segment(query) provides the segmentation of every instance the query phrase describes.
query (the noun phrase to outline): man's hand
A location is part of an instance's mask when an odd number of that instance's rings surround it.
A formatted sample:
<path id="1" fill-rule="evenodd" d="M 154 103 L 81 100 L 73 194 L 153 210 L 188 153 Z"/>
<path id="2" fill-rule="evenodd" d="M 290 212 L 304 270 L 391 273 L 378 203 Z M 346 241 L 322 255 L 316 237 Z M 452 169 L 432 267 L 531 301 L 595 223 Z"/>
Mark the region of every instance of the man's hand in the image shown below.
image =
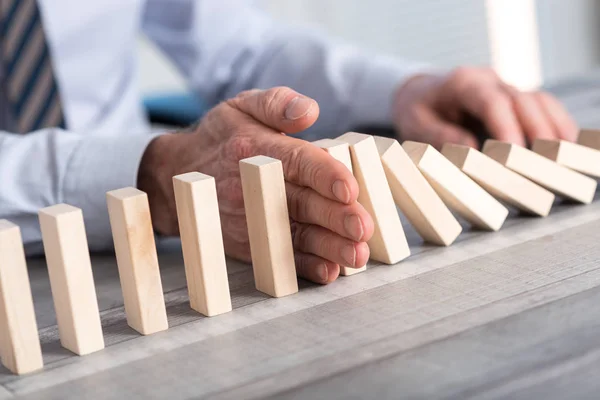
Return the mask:
<path id="1" fill-rule="evenodd" d="M 447 142 L 469 145 L 474 147 L 478 144 L 475 136 L 461 125 L 467 114 L 481 121 L 489 133 L 493 138 L 524 145 L 536 138 L 552 138 L 570 140 L 576 140 L 578 128 L 561 104 L 549 94 L 544 92 L 522 92 L 504 83 L 493 70 L 485 68 L 474 68 L 460 67 L 446 76 L 420 75 L 412 78 L 398 90 L 393 109 L 396 128 L 400 131 L 403 140 L 412 140 L 428 142 L 439 148 Z"/>
<path id="2" fill-rule="evenodd" d="M 172 182 L 173 175 L 194 171 L 198 171 L 213 176 L 216 181 L 225 250 L 229 256 L 250 262 L 250 251 L 238 161 L 256 155 L 265 155 L 281 160 L 283 165 L 297 271 L 298 275 L 318 283 L 327 283 L 337 279 L 340 264 L 349 267 L 362 267 L 369 258 L 369 250 L 366 242 L 373 234 L 374 226 L 371 217 L 357 201 L 358 187 L 356 180 L 345 166 L 314 145 L 281 133 L 297 133 L 310 127 L 318 118 L 318 106 L 316 102 L 287 88 L 276 88 L 265 91 L 255 90 L 243 93 L 211 110 L 200 122 L 187 133 L 177 133 L 160 136 L 151 143 L 143 157 L 138 178 L 138 187 L 148 193 L 154 227 L 161 234 L 178 235 L 178 228 Z"/>

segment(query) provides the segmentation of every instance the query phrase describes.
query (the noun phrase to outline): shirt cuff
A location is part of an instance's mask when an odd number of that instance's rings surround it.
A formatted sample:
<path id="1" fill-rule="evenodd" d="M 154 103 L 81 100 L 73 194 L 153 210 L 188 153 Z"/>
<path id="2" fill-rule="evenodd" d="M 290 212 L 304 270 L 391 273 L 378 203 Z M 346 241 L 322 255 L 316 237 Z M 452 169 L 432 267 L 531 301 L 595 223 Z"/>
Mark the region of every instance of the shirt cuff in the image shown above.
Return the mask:
<path id="1" fill-rule="evenodd" d="M 365 62 L 364 72 L 357 84 L 354 99 L 350 106 L 350 114 L 353 126 L 364 125 L 382 125 L 391 126 L 393 122 L 392 113 L 394 98 L 399 88 L 409 79 L 417 74 L 432 73 L 437 71 L 427 64 L 413 63 L 409 64 L 393 57 L 383 56 L 378 56 Z"/>
<path id="2" fill-rule="evenodd" d="M 63 202 L 78 207 L 82 209 L 86 228 L 89 246 L 91 250 L 103 250 L 112 247 L 112 238 L 106 202 L 106 192 L 113 190 L 131 186 L 136 187 L 139 167 L 143 155 L 150 142 L 160 134 L 155 134 L 112 136 L 90 136 L 81 141 L 68 164 L 63 187 Z"/>

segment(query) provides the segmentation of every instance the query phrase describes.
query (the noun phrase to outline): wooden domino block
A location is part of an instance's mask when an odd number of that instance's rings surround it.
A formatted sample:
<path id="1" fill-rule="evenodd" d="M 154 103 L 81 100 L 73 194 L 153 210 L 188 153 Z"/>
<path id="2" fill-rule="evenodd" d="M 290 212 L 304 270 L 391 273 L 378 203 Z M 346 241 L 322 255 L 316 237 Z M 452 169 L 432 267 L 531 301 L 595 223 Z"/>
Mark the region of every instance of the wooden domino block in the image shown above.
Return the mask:
<path id="1" fill-rule="evenodd" d="M 532 151 L 541 155 L 564 166 L 574 170 L 597 178 L 600 177 L 600 151 L 590 147 L 562 140 L 554 140 L 536 139 L 532 146 Z"/>
<path id="2" fill-rule="evenodd" d="M 444 144 L 442 154 L 492 195 L 517 208 L 526 212 L 542 216 L 547 216 L 553 204 L 555 197 L 552 193 L 504 166 L 496 161 L 475 149 L 468 146 L 452 144 Z"/>
<path id="3" fill-rule="evenodd" d="M 228 312 L 232 310 L 225 256 L 215 181 L 213 177 L 197 172 L 192 172 L 173 177 L 176 205 L 187 281 L 191 307 L 202 314 L 208 316 L 213 316 Z"/>
<path id="4" fill-rule="evenodd" d="M 353 173 L 349 145 L 345 142 L 332 139 L 322 139 L 314 142 L 313 144 L 323 149 L 334 158 L 341 162 Z M 360 268 L 353 268 L 342 266 L 340 266 L 340 275 L 347 276 L 353 275 L 362 272 L 366 270 L 366 265 Z"/>
<path id="5" fill-rule="evenodd" d="M 298 289 L 292 241 L 283 172 L 281 161 L 265 156 L 256 156 L 239 161 L 246 216 L 256 288 L 261 291 L 274 297 L 280 297 L 296 293 Z"/>
<path id="6" fill-rule="evenodd" d="M 135 188 L 130 187 L 108 192 L 106 196 L 120 279 L 123 293 L 125 310 L 128 324 L 135 330 L 144 335 L 150 334 L 168 329 L 167 317 L 153 230 L 147 194 Z"/>
<path id="7" fill-rule="evenodd" d="M 43 368 L 43 362 L 28 274 L 20 230 L 17 226 L 5 220 L 0 220 L 0 356 L 4 365 L 15 374 L 23 374 L 35 371 Z"/>
<path id="8" fill-rule="evenodd" d="M 578 143 L 585 146 L 590 147 L 597 150 L 600 150 L 600 130 L 581 130 L 578 137 Z"/>
<path id="9" fill-rule="evenodd" d="M 462 230 L 461 226 L 412 161 L 396 139 L 375 136 L 375 140 L 392 194 L 396 204 L 401 210 L 422 238 L 427 241 L 437 245 L 448 246 L 456 239 Z"/>
<path id="10" fill-rule="evenodd" d="M 482 151 L 487 155 L 516 172 L 526 177 L 553 192 L 560 195 L 586 204 L 592 201 L 596 188 L 596 181 L 586 176 L 558 164 L 532 151 L 517 145 L 505 142 L 494 140 L 487 140 Z"/>
<path id="11" fill-rule="evenodd" d="M 375 142 L 372 136 L 353 132 L 349 132 L 339 137 L 338 139 L 349 144 L 353 170 L 359 186 L 359 195 L 358 200 L 365 208 L 373 218 L 375 228 L 373 236 L 368 242 L 372 259 L 388 264 L 394 264 L 404 259 L 410 255 L 410 250 L 408 246 L 404 232 L 384 171 Z"/>
<path id="12" fill-rule="evenodd" d="M 60 204 L 39 210 L 39 217 L 52 293 L 61 343 L 63 347 L 79 355 L 83 355 L 103 349 L 104 343 L 98 306 L 82 212 L 79 208 L 64 204 Z"/>
<path id="13" fill-rule="evenodd" d="M 501 228 L 508 214 L 508 210 L 487 192 L 430 145 L 417 142 L 407 141 L 403 143 L 403 147 L 409 156 L 444 202 L 452 209 L 473 225 L 482 229 L 495 231 Z"/>

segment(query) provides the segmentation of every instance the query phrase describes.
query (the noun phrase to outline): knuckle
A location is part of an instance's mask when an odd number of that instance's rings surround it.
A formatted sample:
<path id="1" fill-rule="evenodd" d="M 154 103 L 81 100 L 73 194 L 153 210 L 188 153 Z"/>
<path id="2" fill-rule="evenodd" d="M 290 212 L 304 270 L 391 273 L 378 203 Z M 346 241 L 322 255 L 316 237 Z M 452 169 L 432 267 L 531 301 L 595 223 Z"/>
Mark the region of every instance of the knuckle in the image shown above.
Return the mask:
<path id="1" fill-rule="evenodd" d="M 240 160 L 255 155 L 256 143 L 255 138 L 251 135 L 240 134 L 236 134 L 231 137 L 227 146 L 226 145 L 226 150 L 229 154 L 233 155 L 236 160 Z"/>
<path id="2" fill-rule="evenodd" d="M 309 244 L 310 236 L 310 225 L 297 224 L 293 232 L 293 239 L 294 247 L 299 250 L 304 251 L 308 248 Z"/>
<path id="3" fill-rule="evenodd" d="M 264 92 L 261 103 L 262 110 L 265 115 L 269 115 L 279 108 L 284 102 L 287 97 L 294 92 L 290 88 L 282 86 L 269 89 Z"/>
<path id="4" fill-rule="evenodd" d="M 307 257 L 296 253 L 295 258 L 295 262 L 297 274 L 302 277 L 307 278 L 308 278 L 308 272 L 309 270 L 308 261 Z"/>
<path id="5" fill-rule="evenodd" d="M 473 68 L 466 66 L 461 66 L 456 68 L 452 71 L 450 76 L 452 80 L 454 80 L 457 82 L 463 82 L 467 80 L 471 77 L 473 70 Z"/>
<path id="6" fill-rule="evenodd" d="M 311 145 L 308 143 L 302 143 L 297 146 L 293 147 L 285 157 L 285 169 L 287 173 L 287 178 L 291 181 L 300 181 L 302 177 L 306 172 L 307 168 L 309 171 L 311 168 L 310 163 L 305 162 L 306 160 L 306 154 L 309 150 L 307 146 Z"/>
<path id="7" fill-rule="evenodd" d="M 500 110 L 508 105 L 508 101 L 505 96 L 499 95 L 492 96 L 487 96 L 482 102 L 482 114 L 487 118 L 491 118 L 495 116 Z"/>

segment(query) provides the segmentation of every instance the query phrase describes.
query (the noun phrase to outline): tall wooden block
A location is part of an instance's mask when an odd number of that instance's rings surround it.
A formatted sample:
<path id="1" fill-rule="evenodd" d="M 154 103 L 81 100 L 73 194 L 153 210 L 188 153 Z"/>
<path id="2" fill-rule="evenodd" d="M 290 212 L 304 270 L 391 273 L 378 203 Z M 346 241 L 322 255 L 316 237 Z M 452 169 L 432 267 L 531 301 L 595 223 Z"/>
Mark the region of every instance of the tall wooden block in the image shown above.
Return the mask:
<path id="1" fill-rule="evenodd" d="M 470 178 L 430 145 L 417 142 L 407 141 L 403 143 L 403 147 L 411 159 L 420 170 L 434 189 L 446 204 L 473 225 L 482 229 L 495 231 L 501 228 L 508 214 L 508 210 Z"/>
<path id="2" fill-rule="evenodd" d="M 353 172 L 350 154 L 349 146 L 346 142 L 330 139 L 323 139 L 313 142 L 313 144 L 323 149 L 332 156 L 332 157 L 341 162 L 352 172 Z M 360 268 L 351 268 L 343 266 L 340 266 L 340 274 L 344 276 L 350 276 L 362 272 L 366 270 L 366 265 Z"/>
<path id="3" fill-rule="evenodd" d="M 95 288 L 83 218 L 81 209 L 65 204 L 60 204 L 39 210 L 39 217 L 52 293 L 61 343 L 63 347 L 79 355 L 83 355 L 103 349 L 104 343 Z"/>
<path id="4" fill-rule="evenodd" d="M 486 190 L 497 198 L 525 212 L 542 216 L 547 216 L 553 204 L 555 197 L 552 193 L 504 166 L 481 152 L 468 146 L 452 144 L 444 144 L 442 151 L 443 155 Z"/>
<path id="5" fill-rule="evenodd" d="M 594 149 L 600 150 L 600 130 L 581 130 L 578 137 L 578 143 L 585 146 L 590 147 Z"/>
<path id="6" fill-rule="evenodd" d="M 15 374 L 24 374 L 43 368 L 43 362 L 28 274 L 20 230 L 17 226 L 5 220 L 0 220 L 0 356 L 4 365 Z"/>
<path id="7" fill-rule="evenodd" d="M 582 203 L 591 203 L 596 189 L 596 181 L 579 173 L 558 164 L 530 150 L 514 144 L 493 140 L 487 140 L 482 151 L 487 155 L 516 172 L 528 178 L 549 190 L 560 195 Z"/>
<path id="8" fill-rule="evenodd" d="M 128 325 L 140 333 L 146 335 L 168 329 L 168 324 L 153 230 L 147 194 L 135 188 L 130 187 L 108 192 L 106 196 L 120 279 L 123 293 L 125 309 Z"/>
<path id="9" fill-rule="evenodd" d="M 239 161 L 246 216 L 256 288 L 261 291 L 275 297 L 281 297 L 298 292 L 293 248 L 282 165 L 280 161 L 266 156 L 256 156 Z"/>
<path id="10" fill-rule="evenodd" d="M 372 259 L 388 264 L 394 264 L 404 259 L 410 255 L 410 250 L 408 246 L 402 225 L 384 171 L 375 142 L 372 136 L 353 132 L 348 132 L 337 139 L 349 143 L 353 170 L 359 186 L 359 195 L 358 200 L 372 216 L 375 228 L 373 236 L 368 242 Z"/>
<path id="11" fill-rule="evenodd" d="M 600 177 L 600 151 L 590 147 L 562 140 L 552 140 L 536 139 L 531 147 L 533 151 L 559 164 L 574 170 L 597 178 Z"/>
<path id="12" fill-rule="evenodd" d="M 383 137 L 374 137 L 392 194 L 396 204 L 405 215 L 422 238 L 427 241 L 437 245 L 448 246 L 456 239 L 462 230 L 461 226 L 412 161 L 408 155 L 400 145 L 397 140 Z"/>
<path id="13" fill-rule="evenodd" d="M 208 316 L 213 316 L 228 312 L 232 310 L 221 226 L 215 182 L 213 177 L 196 172 L 192 172 L 173 177 L 174 188 L 187 283 L 191 307 L 202 314 Z"/>

